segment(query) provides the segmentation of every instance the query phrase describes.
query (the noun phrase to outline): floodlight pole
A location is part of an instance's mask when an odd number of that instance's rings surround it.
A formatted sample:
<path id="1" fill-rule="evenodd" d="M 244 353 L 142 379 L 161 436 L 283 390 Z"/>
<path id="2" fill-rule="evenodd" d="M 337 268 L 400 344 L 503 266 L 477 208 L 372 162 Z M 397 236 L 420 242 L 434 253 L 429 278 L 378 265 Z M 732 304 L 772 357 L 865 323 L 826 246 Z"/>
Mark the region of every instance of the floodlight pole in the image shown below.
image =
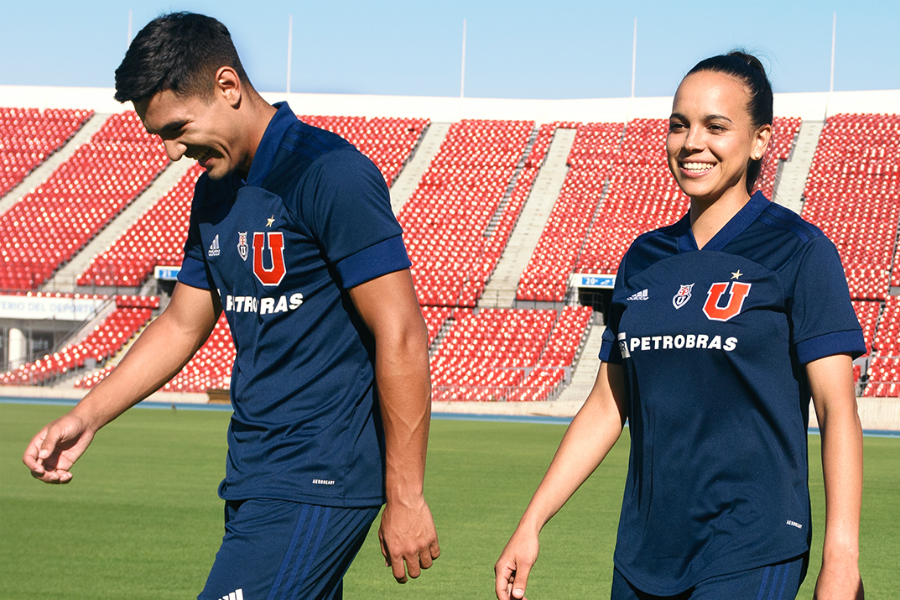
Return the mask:
<path id="1" fill-rule="evenodd" d="M 830 82 L 830 86 L 829 91 L 833 93 L 834 85 L 834 74 L 836 35 L 836 11 L 833 15 L 832 44 L 831 53 L 831 63 Z"/>
<path id="2" fill-rule="evenodd" d="M 291 94 L 291 69 L 292 47 L 292 39 L 293 17 L 291 13 L 289 16 L 288 38 L 287 51 L 287 62 L 286 85 L 286 93 Z"/>
<path id="3" fill-rule="evenodd" d="M 462 51 L 461 78 L 460 98 L 464 98 L 465 76 L 466 48 L 466 19 L 464 19 L 463 24 Z"/>
<path id="4" fill-rule="evenodd" d="M 636 67 L 636 59 L 637 37 L 637 17 L 635 17 L 634 22 L 633 43 L 632 66 L 631 91 L 631 98 L 635 98 L 635 89 Z"/>

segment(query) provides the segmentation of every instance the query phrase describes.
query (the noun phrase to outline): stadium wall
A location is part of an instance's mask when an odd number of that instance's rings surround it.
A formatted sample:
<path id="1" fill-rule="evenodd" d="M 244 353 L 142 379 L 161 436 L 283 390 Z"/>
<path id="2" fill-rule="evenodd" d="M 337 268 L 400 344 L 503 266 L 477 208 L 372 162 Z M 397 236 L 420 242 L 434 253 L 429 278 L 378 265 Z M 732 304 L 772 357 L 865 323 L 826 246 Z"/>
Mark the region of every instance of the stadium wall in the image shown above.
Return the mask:
<path id="1" fill-rule="evenodd" d="M 521 120 L 533 120 L 539 123 L 556 121 L 619 122 L 637 118 L 667 118 L 671 109 L 671 97 L 547 100 L 395 96 L 330 94 L 292 94 L 268 92 L 261 94 L 270 102 L 287 100 L 296 113 L 323 115 L 429 118 L 434 122 L 452 122 L 467 118 Z M 820 120 L 837 113 L 900 113 L 900 90 L 878 90 L 871 91 L 775 94 L 775 114 L 781 116 L 798 116 L 805 119 Z M 91 109 L 102 114 L 115 113 L 131 109 L 131 104 L 123 105 L 114 100 L 112 88 L 73 88 L 38 86 L 0 86 L 0 105 L 36 108 L 68 108 Z"/>

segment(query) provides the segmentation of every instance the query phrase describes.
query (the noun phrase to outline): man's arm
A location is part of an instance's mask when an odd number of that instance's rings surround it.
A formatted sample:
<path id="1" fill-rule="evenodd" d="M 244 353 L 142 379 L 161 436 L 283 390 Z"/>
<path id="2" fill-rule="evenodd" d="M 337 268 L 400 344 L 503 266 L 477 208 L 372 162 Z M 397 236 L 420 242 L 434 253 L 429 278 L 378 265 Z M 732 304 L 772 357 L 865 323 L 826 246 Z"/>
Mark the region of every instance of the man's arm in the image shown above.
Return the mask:
<path id="1" fill-rule="evenodd" d="M 73 477 L 70 468 L 86 449 L 99 429 L 158 389 L 178 373 L 209 336 L 221 311 L 217 297 L 212 292 L 177 283 L 170 303 L 162 315 L 147 327 L 114 371 L 75 406 L 69 413 L 45 426 L 30 442 L 23 456 L 23 461 L 34 477 L 48 483 L 67 483 Z"/>
<path id="2" fill-rule="evenodd" d="M 440 553 L 435 526 L 423 492 L 426 453 L 430 421 L 431 393 L 426 330 L 408 269 L 384 275 L 352 288 L 349 296 L 376 340 L 375 378 L 385 435 L 386 455 L 386 490 L 387 500 L 379 532 L 382 552 L 398 583 L 405 583 L 408 577 L 418 578 L 421 568 L 428 569 Z"/>
<path id="3" fill-rule="evenodd" d="M 833 598 L 860 600 L 865 596 L 858 566 L 859 547 L 858 543 L 862 490 L 863 456 L 861 425 L 858 416 L 852 373 L 852 363 L 849 356 L 841 354 L 825 357 L 811 362 L 806 366 L 821 435 L 821 447 L 826 503 L 826 519 L 822 565 L 816 585 L 814 597 L 823 600 Z"/>

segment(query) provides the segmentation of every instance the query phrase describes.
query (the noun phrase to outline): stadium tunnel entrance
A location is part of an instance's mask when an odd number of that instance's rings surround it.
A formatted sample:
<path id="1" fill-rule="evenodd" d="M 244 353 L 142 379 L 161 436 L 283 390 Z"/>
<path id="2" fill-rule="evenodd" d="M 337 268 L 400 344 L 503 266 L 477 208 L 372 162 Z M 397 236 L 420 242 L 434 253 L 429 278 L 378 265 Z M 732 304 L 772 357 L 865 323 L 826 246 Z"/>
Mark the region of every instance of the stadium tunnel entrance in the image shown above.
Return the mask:
<path id="1" fill-rule="evenodd" d="M 600 325 L 605 325 L 607 321 L 607 317 L 612 298 L 613 289 L 583 288 L 576 288 L 577 300 L 577 304 L 581 306 L 590 306 L 594 312 L 594 323 Z"/>

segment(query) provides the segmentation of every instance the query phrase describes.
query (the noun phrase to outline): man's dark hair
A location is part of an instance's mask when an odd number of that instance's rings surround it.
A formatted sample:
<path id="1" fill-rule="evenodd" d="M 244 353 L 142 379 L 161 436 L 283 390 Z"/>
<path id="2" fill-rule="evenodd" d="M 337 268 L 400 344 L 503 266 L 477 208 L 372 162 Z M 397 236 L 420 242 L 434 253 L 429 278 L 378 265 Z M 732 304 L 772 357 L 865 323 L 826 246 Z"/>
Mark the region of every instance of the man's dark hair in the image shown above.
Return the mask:
<path id="1" fill-rule="evenodd" d="M 212 94 L 217 70 L 223 66 L 233 67 L 244 85 L 251 86 L 242 66 L 228 30 L 220 21 L 207 16 L 185 12 L 177 12 L 158 17 L 146 25 L 133 40 L 115 74 L 116 100 L 120 102 L 133 101 L 149 98 L 161 91 L 170 90 L 180 96 L 198 95 L 208 99 Z"/>
<path id="2" fill-rule="evenodd" d="M 740 50 L 734 50 L 728 54 L 711 57 L 699 62 L 694 68 L 689 71 L 688 75 L 702 71 L 709 71 L 721 73 L 732 76 L 744 83 L 748 90 L 748 104 L 747 108 L 753 128 L 758 128 L 764 125 L 773 125 L 773 91 L 764 67 L 757 57 Z M 749 159 L 747 174 L 747 191 L 752 194 L 753 187 L 762 169 L 763 156 L 760 160 Z"/>

